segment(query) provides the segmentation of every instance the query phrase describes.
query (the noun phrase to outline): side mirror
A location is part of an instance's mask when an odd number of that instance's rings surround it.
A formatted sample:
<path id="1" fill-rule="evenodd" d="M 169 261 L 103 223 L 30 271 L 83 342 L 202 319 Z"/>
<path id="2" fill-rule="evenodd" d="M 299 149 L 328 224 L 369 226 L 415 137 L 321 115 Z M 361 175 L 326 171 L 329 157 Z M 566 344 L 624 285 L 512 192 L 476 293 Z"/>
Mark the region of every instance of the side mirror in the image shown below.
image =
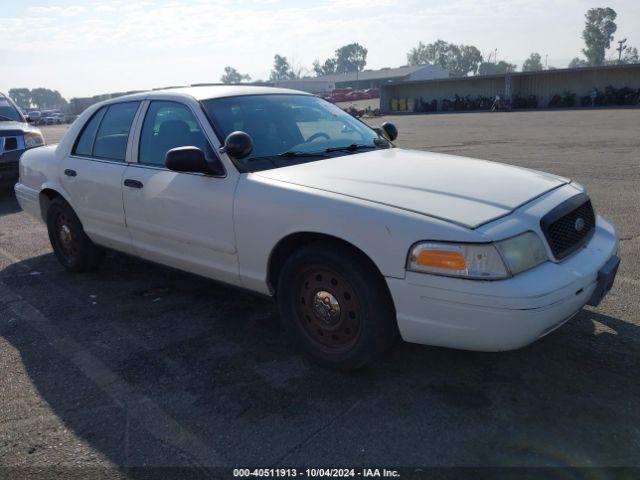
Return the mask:
<path id="1" fill-rule="evenodd" d="M 390 141 L 394 141 L 398 136 L 398 131 L 395 125 L 389 122 L 384 122 L 381 127 L 384 132 L 384 134 Z"/>
<path id="2" fill-rule="evenodd" d="M 33 123 L 33 120 L 28 116 L 26 116 L 24 117 L 27 123 Z"/>
<path id="3" fill-rule="evenodd" d="M 165 166 L 170 170 L 178 172 L 202 173 L 209 174 L 221 174 L 212 165 L 208 163 L 202 150 L 193 146 L 185 146 L 171 149 L 166 153 L 165 160 Z"/>
<path id="4" fill-rule="evenodd" d="M 224 153 L 226 153 L 231 157 L 238 160 L 245 158 L 253 151 L 253 141 L 250 135 L 242 131 L 235 131 L 228 135 L 225 140 L 224 147 L 220 150 Z"/>

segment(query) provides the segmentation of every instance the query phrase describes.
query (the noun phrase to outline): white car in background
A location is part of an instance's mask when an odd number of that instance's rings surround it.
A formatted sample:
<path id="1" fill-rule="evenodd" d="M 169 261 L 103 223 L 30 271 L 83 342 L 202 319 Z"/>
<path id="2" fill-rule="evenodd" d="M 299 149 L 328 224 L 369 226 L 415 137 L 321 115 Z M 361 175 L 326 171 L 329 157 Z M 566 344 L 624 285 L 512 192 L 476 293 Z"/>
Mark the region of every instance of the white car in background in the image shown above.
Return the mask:
<path id="1" fill-rule="evenodd" d="M 32 111 L 28 112 L 27 117 L 26 117 L 30 123 L 39 124 L 42 120 L 40 111 Z"/>
<path id="2" fill-rule="evenodd" d="M 59 125 L 63 123 L 64 123 L 64 117 L 65 116 L 60 113 L 54 113 L 50 115 L 48 115 L 45 119 L 45 124 L 48 125 Z"/>
<path id="3" fill-rule="evenodd" d="M 583 187 L 563 177 L 487 161 L 397 148 L 391 143 L 398 133 L 390 123 L 374 130 L 323 99 L 297 91 L 245 86 L 210 86 L 147 92 L 111 100 L 91 107 L 71 127 L 59 144 L 27 152 L 21 159 L 17 197 L 23 209 L 46 222 L 54 252 L 64 267 L 75 273 L 93 269 L 102 261 L 106 247 L 276 298 L 285 327 L 297 345 L 322 365 L 356 369 L 383 351 L 399 335 L 406 341 L 471 350 L 496 351 L 519 348 L 547 334 L 574 316 L 586 304 L 597 305 L 611 287 L 619 264 L 615 227 L 595 213 Z"/>

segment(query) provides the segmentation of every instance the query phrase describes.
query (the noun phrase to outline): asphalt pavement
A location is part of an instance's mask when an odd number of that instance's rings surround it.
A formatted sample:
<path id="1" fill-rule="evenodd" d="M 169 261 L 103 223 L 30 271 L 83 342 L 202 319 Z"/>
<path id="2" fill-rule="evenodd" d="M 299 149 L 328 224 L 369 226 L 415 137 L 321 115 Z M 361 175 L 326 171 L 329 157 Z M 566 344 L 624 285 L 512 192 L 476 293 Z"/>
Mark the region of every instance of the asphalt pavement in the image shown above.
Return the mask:
<path id="1" fill-rule="evenodd" d="M 491 159 L 569 176 L 587 186 L 597 211 L 611 219 L 620 231 L 622 264 L 615 287 L 599 308 L 587 308 L 556 332 L 521 350 L 502 353 L 477 353 L 399 343 L 389 354 L 362 371 L 347 374 L 324 370 L 304 360 L 288 342 L 271 302 L 200 278 L 111 252 L 99 272 L 79 275 L 67 274 L 53 257 L 44 225 L 21 212 L 10 190 L 0 193 L 0 466 L 44 467 L 105 467 L 115 474 L 138 476 L 135 466 L 306 466 L 640 466 L 640 381 L 640 251 L 640 110 L 621 110 L 421 115 L 371 119 L 372 124 L 392 120 L 400 130 L 399 146 Z M 65 127 L 45 127 L 45 134 L 50 143 L 61 136 Z"/>

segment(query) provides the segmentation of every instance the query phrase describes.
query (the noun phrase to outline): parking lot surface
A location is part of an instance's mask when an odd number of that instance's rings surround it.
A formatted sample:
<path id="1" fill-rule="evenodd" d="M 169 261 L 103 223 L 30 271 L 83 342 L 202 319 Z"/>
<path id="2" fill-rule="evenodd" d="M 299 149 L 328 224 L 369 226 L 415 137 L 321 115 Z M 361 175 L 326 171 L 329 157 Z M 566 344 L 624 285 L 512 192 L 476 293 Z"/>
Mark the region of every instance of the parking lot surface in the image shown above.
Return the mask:
<path id="1" fill-rule="evenodd" d="M 52 255 L 44 225 L 21 212 L 10 191 L 1 193 L 0 202 L 0 466 L 112 466 L 125 473 L 132 466 L 271 466 L 294 465 L 339 466 L 640 466 L 640 305 L 640 135 L 640 109 L 515 113 L 446 114 L 372 119 L 372 124 L 391 120 L 400 128 L 399 146 L 498 160 L 567 176 L 587 186 L 597 212 L 610 218 L 619 229 L 622 263 L 616 285 L 599 309 L 588 308 L 556 332 L 521 350 L 502 353 L 476 353 L 400 343 L 384 358 L 362 371 L 346 374 L 327 371 L 305 361 L 288 343 L 272 303 L 203 279 L 112 252 L 99 272 L 80 275 L 66 274 Z M 49 142 L 58 139 L 65 127 L 44 127 Z"/>

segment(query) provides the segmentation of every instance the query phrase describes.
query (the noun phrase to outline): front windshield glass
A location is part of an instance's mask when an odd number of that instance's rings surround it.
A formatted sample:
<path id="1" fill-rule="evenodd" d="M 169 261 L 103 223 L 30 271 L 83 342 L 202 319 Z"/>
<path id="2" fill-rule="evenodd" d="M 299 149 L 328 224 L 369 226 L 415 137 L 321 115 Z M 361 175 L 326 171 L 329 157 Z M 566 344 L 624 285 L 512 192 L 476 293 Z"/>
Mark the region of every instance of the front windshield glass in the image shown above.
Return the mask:
<path id="1" fill-rule="evenodd" d="M 248 171 L 255 171 L 281 167 L 294 164 L 382 148 L 388 148 L 392 145 L 374 130 L 345 112 L 338 107 L 318 97 L 303 95 L 269 94 L 271 95 L 253 95 L 212 99 L 203 102 L 205 110 L 213 123 L 214 129 L 224 138 L 233 131 L 244 131 L 252 137 L 254 144 L 254 149 L 248 157 L 238 162 Z"/>
<path id="2" fill-rule="evenodd" d="M 0 121 L 12 121 L 23 122 L 22 116 L 12 104 L 5 98 L 0 95 Z"/>

